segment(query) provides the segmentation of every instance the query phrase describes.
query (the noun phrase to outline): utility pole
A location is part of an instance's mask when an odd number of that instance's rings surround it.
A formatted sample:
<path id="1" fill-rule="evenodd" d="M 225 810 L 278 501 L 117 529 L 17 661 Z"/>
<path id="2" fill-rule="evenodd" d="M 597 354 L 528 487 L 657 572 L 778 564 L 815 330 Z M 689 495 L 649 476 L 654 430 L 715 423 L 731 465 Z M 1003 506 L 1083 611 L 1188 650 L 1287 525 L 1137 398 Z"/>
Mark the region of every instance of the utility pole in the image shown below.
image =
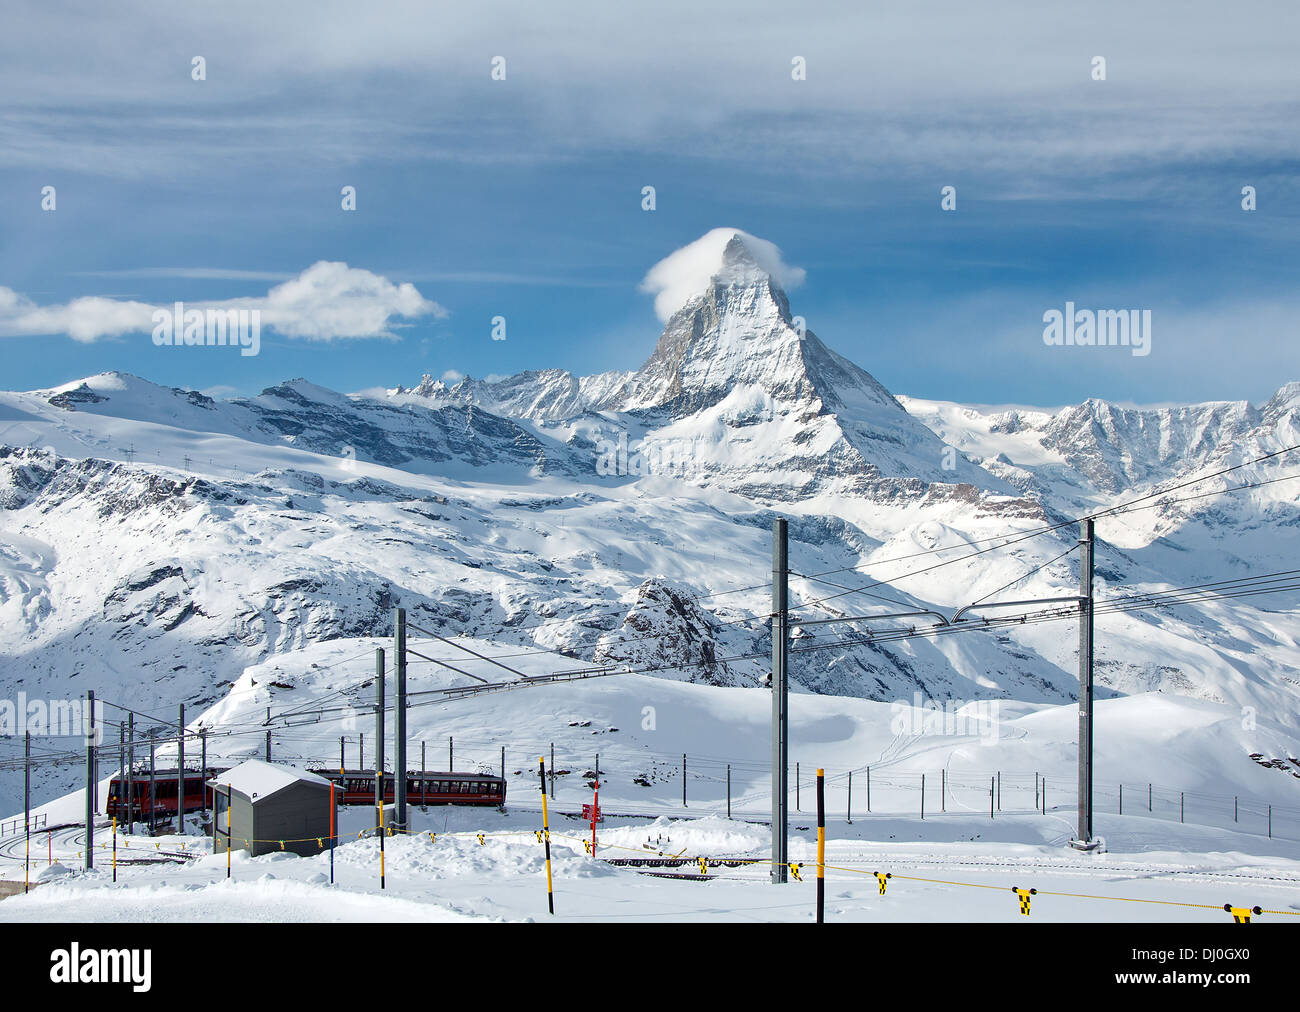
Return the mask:
<path id="1" fill-rule="evenodd" d="M 183 702 L 179 705 L 178 718 L 178 761 L 177 784 L 177 834 L 184 835 L 184 815 L 186 784 L 184 765 L 185 710 Z"/>
<path id="2" fill-rule="evenodd" d="M 24 892 L 27 893 L 30 871 L 30 843 L 31 825 L 30 802 L 30 731 L 24 731 L 24 819 L 26 846 Z"/>
<path id="3" fill-rule="evenodd" d="M 396 679 L 395 748 L 395 828 L 403 831 L 407 825 L 407 805 L 406 678 L 407 663 L 406 654 L 406 612 L 404 608 L 395 608 L 395 657 Z"/>
<path id="4" fill-rule="evenodd" d="M 157 796 L 156 785 L 156 744 L 151 740 L 150 745 L 150 801 L 149 824 L 149 835 L 154 836 L 156 800 Z"/>
<path id="5" fill-rule="evenodd" d="M 127 720 L 127 750 L 125 779 L 126 783 L 127 811 L 127 834 L 133 835 L 135 807 L 133 768 L 134 760 L 134 711 L 128 711 Z"/>
<path id="6" fill-rule="evenodd" d="M 94 690 L 88 690 L 86 704 L 87 710 L 83 726 L 86 747 L 85 768 L 86 779 L 85 790 L 85 808 L 86 844 L 84 865 L 87 870 L 93 869 L 93 852 L 94 846 L 93 829 L 95 782 L 94 759 Z"/>
<path id="7" fill-rule="evenodd" d="M 380 827 L 384 800 L 382 782 L 385 733 L 384 723 L 385 691 L 385 654 L 383 648 L 376 648 L 375 699 L 376 729 L 375 760 L 376 778 L 375 782 L 376 814 L 376 828 Z"/>
<path id="8" fill-rule="evenodd" d="M 772 654 L 772 854 L 771 883 L 778 884 L 787 882 L 788 780 L 788 696 L 787 673 L 788 649 L 788 526 L 785 518 L 776 518 L 773 529 Z"/>
<path id="9" fill-rule="evenodd" d="M 1074 848 L 1086 851 L 1094 850 L 1100 845 L 1093 832 L 1093 724 L 1094 704 L 1093 657 L 1094 635 L 1093 623 L 1094 521 L 1089 518 L 1081 521 L 1080 548 L 1079 704 L 1078 763 L 1078 836 L 1070 843 Z"/>
<path id="10" fill-rule="evenodd" d="M 200 732 L 201 746 L 201 780 L 200 787 L 201 809 L 205 822 L 207 813 L 206 798 L 207 765 L 206 756 L 206 747 L 207 727 L 202 727 Z"/>

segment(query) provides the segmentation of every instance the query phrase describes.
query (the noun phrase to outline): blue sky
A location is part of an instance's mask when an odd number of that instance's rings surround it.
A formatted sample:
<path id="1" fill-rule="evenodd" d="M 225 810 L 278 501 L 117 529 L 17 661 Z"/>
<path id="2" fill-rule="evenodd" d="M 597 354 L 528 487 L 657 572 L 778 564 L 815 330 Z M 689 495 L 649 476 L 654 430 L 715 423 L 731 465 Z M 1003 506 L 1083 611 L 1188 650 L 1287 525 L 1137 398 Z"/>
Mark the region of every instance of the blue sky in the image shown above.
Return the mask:
<path id="1" fill-rule="evenodd" d="M 554 366 L 582 373 L 639 366 L 662 327 L 639 283 L 652 264 L 716 226 L 733 226 L 775 242 L 807 276 L 790 301 L 820 337 L 899 393 L 969 402 L 1061 405 L 1092 396 L 1139 403 L 1245 398 L 1258 402 L 1299 373 L 1300 72 L 1294 59 L 1300 16 L 1286 4 L 1099 4 L 1024 12 L 1019 4 L 914 3 L 889 12 L 827 2 L 810 14 L 777 4 L 658 4 L 653 11 L 592 3 L 444 5 L 244 4 L 214 5 L 14 5 L 0 65 L 0 386 L 28 390 L 115 368 L 170 385 L 246 394 L 298 375 L 343 391 L 417 382 L 423 373 L 501 374 Z M 68 336 L 71 303 L 94 296 L 77 318 L 118 319 L 121 305 L 260 299 L 322 260 L 348 264 L 344 284 L 295 298 L 254 358 L 217 348 L 155 348 L 146 330 Z M 1141 359 L 1120 348 L 1046 348 L 1042 314 L 1069 301 L 1086 308 L 1152 310 L 1152 354 Z M 413 286 L 424 308 L 406 317 L 394 311 L 402 285 Z M 939 210 L 942 186 L 957 187 L 957 211 Z M 357 187 L 357 211 L 340 210 L 342 186 Z M 1244 185 L 1257 188 L 1258 211 L 1241 210 Z M 506 317 L 507 340 L 491 340 L 492 317 Z M 644 185 L 656 187 L 657 210 L 640 209 Z M 506 80 L 490 79 L 493 56 L 506 56 Z M 41 188 L 53 185 L 58 209 L 41 210 Z M 1106 81 L 1090 78 L 1095 55 L 1106 56 Z M 193 56 L 204 56 L 207 80 L 191 80 Z M 807 60 L 807 80 L 791 80 L 793 57 Z M 382 321 L 357 328 L 347 308 Z"/>

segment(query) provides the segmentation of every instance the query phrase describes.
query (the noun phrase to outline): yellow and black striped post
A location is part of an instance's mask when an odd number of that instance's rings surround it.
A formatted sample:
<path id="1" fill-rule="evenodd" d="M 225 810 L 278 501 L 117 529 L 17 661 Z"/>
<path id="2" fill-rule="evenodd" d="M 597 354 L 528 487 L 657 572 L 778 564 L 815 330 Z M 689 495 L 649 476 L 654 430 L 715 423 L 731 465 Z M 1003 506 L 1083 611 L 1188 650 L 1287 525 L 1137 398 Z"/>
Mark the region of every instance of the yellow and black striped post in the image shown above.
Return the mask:
<path id="1" fill-rule="evenodd" d="M 227 861 L 227 875 L 228 881 L 231 877 L 232 824 L 232 808 L 231 804 L 233 793 L 233 786 L 229 786 L 226 801 L 227 823 L 226 843 Z"/>
<path id="2" fill-rule="evenodd" d="M 385 888 L 385 857 L 384 838 L 385 834 L 384 819 L 384 796 L 382 783 L 383 769 L 376 769 L 377 794 L 379 801 L 379 845 L 381 890 Z"/>
<path id="3" fill-rule="evenodd" d="M 824 923 L 825 846 L 824 776 L 824 769 L 818 768 L 816 774 L 817 834 L 817 866 L 816 923 Z"/>
<path id="4" fill-rule="evenodd" d="M 1234 907 L 1229 903 L 1224 905 L 1223 909 L 1232 915 L 1235 923 L 1251 923 L 1252 914 L 1259 915 L 1263 912 L 1260 907 L 1256 906 L 1248 908 L 1242 908 Z"/>
<path id="5" fill-rule="evenodd" d="M 539 757 L 539 772 L 542 797 L 543 819 L 543 839 L 545 846 L 545 856 L 547 881 L 548 907 L 550 913 L 554 915 L 553 888 L 549 832 L 549 822 L 546 787 L 545 757 Z"/>
<path id="6" fill-rule="evenodd" d="M 1012 887 L 1012 891 L 1019 897 L 1020 913 L 1026 917 L 1030 915 L 1031 896 L 1037 893 L 1036 888 L 1022 889 L 1016 887 Z"/>
<path id="7" fill-rule="evenodd" d="M 878 881 L 879 891 L 879 895 L 885 895 L 887 887 L 887 880 L 892 877 L 892 873 L 882 873 L 878 871 L 874 873 Z"/>

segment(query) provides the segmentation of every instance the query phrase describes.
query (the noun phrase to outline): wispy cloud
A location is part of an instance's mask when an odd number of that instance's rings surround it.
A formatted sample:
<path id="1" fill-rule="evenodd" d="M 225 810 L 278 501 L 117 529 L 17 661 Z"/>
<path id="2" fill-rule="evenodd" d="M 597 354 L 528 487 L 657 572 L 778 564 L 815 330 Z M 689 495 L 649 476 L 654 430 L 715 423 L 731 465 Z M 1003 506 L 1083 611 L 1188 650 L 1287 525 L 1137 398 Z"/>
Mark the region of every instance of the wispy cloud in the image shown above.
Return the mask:
<path id="1" fill-rule="evenodd" d="M 1085 178 L 1125 163 L 1183 165 L 1220 153 L 1233 156 L 1294 155 L 1295 68 L 1293 41 L 1300 30 L 1300 8 L 1268 0 L 1184 0 L 1173 18 L 1166 5 L 1094 0 L 1087 21 L 1063 31 L 1059 10 L 1008 0 L 962 5 L 924 0 L 893 6 L 830 0 L 809 11 L 755 0 L 701 6 L 693 0 L 664 0 L 629 33 L 627 10 L 570 0 L 537 5 L 477 4 L 471 17 L 449 19 L 434 5 L 399 0 L 358 11 L 343 0 L 288 0 L 272 5 L 233 0 L 213 9 L 125 0 L 108 8 L 86 8 L 72 23 L 37 2 L 19 3 L 0 42 L 0 91 L 11 97 L 0 119 L 0 164 L 74 168 L 91 173 L 172 174 L 180 163 L 210 171 L 214 152 L 263 166 L 310 147 L 315 163 L 358 162 L 382 150 L 386 158 L 470 162 L 548 161 L 578 152 L 676 149 L 693 156 L 779 161 L 796 174 L 813 166 L 848 177 L 883 159 L 907 164 L 1017 167 L 1027 185 L 1044 165 L 1069 167 Z M 507 80 L 491 82 L 488 61 L 498 53 L 509 60 Z M 1108 80 L 1092 82 L 1089 61 L 1098 54 L 1108 59 Z M 189 60 L 197 52 L 207 59 L 207 80 L 191 81 Z M 128 45 L 104 46 L 125 22 L 133 27 Z M 791 80 L 791 59 L 807 60 L 807 80 Z"/>
<path id="2" fill-rule="evenodd" d="M 143 267 L 108 270 L 87 270 L 71 272 L 71 276 L 113 278 L 252 281 L 287 281 L 295 276 L 292 272 L 247 270 L 230 268 L 188 267 Z"/>

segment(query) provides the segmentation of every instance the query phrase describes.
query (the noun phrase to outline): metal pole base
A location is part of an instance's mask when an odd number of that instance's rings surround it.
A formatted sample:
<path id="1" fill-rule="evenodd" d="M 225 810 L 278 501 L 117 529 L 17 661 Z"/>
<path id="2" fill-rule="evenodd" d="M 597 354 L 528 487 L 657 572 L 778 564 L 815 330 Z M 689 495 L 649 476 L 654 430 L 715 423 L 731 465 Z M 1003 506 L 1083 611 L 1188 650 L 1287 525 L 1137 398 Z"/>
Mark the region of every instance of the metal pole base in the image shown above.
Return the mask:
<path id="1" fill-rule="evenodd" d="M 1086 841 L 1078 839 L 1071 839 L 1068 844 L 1071 848 L 1081 852 L 1092 853 L 1104 853 L 1107 849 L 1104 839 L 1100 838 L 1096 838 Z"/>

